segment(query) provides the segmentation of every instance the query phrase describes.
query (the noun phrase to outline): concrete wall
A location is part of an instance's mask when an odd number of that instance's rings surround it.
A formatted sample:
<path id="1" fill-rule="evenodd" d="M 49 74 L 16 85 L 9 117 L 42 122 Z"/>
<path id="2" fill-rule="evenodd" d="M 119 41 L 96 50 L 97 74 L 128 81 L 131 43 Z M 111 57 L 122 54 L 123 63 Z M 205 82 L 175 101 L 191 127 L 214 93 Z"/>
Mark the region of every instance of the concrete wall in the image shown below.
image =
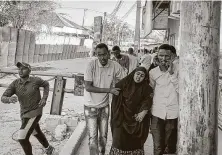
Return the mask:
<path id="1" fill-rule="evenodd" d="M 79 58 L 88 57 L 90 49 L 89 49 L 84 46 L 80 46 L 76 45 L 66 44 L 63 42 L 60 44 L 38 44 L 36 41 L 36 33 L 31 31 L 23 30 L 19 30 L 14 28 L 6 27 L 0 27 L 0 67 L 5 67 L 12 66 L 16 63 L 18 62 L 35 63 L 49 61 Z"/>
<path id="2" fill-rule="evenodd" d="M 169 19 L 168 22 L 168 26 L 170 31 L 169 32 L 169 36 L 173 36 L 173 34 L 175 38 L 175 42 L 170 42 L 170 38 L 169 40 L 169 44 L 173 45 L 175 46 L 177 50 L 177 54 L 179 55 L 180 51 L 179 46 L 180 48 L 180 30 L 179 32 L 180 24 L 180 20 Z M 222 128 L 222 99 L 221 95 L 222 97 L 221 91 L 222 93 L 222 83 L 220 86 L 220 100 L 218 110 L 218 123 L 221 128 Z M 220 39 L 220 45 L 222 45 L 222 39 Z M 222 36 L 222 31 L 220 31 L 220 35 Z M 221 27 L 222 29 L 222 25 L 221 23 Z M 222 19 L 222 16 L 221 17 Z"/>

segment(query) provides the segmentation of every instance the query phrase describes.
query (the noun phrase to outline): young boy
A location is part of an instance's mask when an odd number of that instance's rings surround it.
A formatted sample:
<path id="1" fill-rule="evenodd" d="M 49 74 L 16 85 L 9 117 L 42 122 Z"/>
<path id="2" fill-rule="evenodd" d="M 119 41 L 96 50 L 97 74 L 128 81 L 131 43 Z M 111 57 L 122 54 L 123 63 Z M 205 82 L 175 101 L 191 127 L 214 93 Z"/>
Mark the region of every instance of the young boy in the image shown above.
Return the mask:
<path id="1" fill-rule="evenodd" d="M 39 124 L 40 118 L 41 120 L 42 112 L 43 108 L 46 104 L 49 92 L 49 83 L 37 77 L 30 77 L 31 67 L 30 65 L 26 63 L 21 62 L 23 63 L 18 62 L 16 65 L 17 66 L 19 70 L 19 74 L 20 78 L 13 81 L 3 94 L 0 100 L 4 103 L 16 103 L 18 100 L 20 104 L 21 114 L 21 120 L 22 122 L 21 127 L 18 134 L 18 140 L 22 147 L 25 153 L 25 155 L 33 155 L 32 152 L 32 147 L 29 138 L 31 134 L 35 136 L 42 145 L 44 146 L 46 155 L 50 155 L 53 153 L 54 149 L 48 142 L 45 136 L 41 130 Z M 38 89 L 43 86 L 44 90 L 43 97 L 41 98 L 40 90 Z M 12 96 L 15 94 L 17 96 Z"/>

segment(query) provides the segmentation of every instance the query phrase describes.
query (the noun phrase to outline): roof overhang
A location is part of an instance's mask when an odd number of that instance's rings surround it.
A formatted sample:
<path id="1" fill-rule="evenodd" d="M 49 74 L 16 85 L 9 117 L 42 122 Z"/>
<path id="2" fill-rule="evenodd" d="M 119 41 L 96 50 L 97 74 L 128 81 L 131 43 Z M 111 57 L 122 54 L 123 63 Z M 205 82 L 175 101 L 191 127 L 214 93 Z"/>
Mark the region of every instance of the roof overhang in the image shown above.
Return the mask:
<path id="1" fill-rule="evenodd" d="M 143 32 L 143 36 L 141 37 L 146 38 L 152 31 L 153 30 L 166 30 L 168 26 L 168 20 L 170 4 L 170 1 L 160 0 L 162 1 L 153 1 L 147 0 L 144 7 L 143 8 L 143 13 L 142 15 L 143 19 L 142 26 Z"/>

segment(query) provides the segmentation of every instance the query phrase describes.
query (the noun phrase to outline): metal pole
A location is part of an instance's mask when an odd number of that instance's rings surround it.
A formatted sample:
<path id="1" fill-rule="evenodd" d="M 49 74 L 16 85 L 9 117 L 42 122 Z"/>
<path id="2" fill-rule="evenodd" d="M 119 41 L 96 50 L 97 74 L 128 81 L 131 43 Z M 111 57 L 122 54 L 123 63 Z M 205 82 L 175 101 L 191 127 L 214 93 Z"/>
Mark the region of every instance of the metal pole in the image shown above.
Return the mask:
<path id="1" fill-rule="evenodd" d="M 136 19 L 135 32 L 134 47 L 134 52 L 137 53 L 138 53 L 138 51 L 140 48 L 140 23 L 141 9 L 141 0 L 137 0 L 137 4 Z"/>

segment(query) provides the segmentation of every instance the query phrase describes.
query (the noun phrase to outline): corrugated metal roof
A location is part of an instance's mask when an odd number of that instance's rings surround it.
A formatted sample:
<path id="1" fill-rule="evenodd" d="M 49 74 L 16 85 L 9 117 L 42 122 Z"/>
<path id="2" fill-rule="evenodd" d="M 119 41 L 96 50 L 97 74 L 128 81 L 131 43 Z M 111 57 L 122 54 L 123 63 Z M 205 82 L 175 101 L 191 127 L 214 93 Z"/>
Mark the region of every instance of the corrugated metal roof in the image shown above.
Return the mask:
<path id="1" fill-rule="evenodd" d="M 57 13 L 53 12 L 49 12 L 49 13 L 46 14 L 48 15 L 45 14 L 46 17 L 47 15 L 47 19 L 50 19 L 48 20 L 40 20 L 43 21 L 42 24 L 53 26 L 58 27 L 67 27 L 74 28 L 82 30 L 85 30 L 85 28 L 79 25 L 72 21 L 71 21 L 63 16 Z M 43 18 L 44 18 L 44 16 L 40 17 Z"/>

